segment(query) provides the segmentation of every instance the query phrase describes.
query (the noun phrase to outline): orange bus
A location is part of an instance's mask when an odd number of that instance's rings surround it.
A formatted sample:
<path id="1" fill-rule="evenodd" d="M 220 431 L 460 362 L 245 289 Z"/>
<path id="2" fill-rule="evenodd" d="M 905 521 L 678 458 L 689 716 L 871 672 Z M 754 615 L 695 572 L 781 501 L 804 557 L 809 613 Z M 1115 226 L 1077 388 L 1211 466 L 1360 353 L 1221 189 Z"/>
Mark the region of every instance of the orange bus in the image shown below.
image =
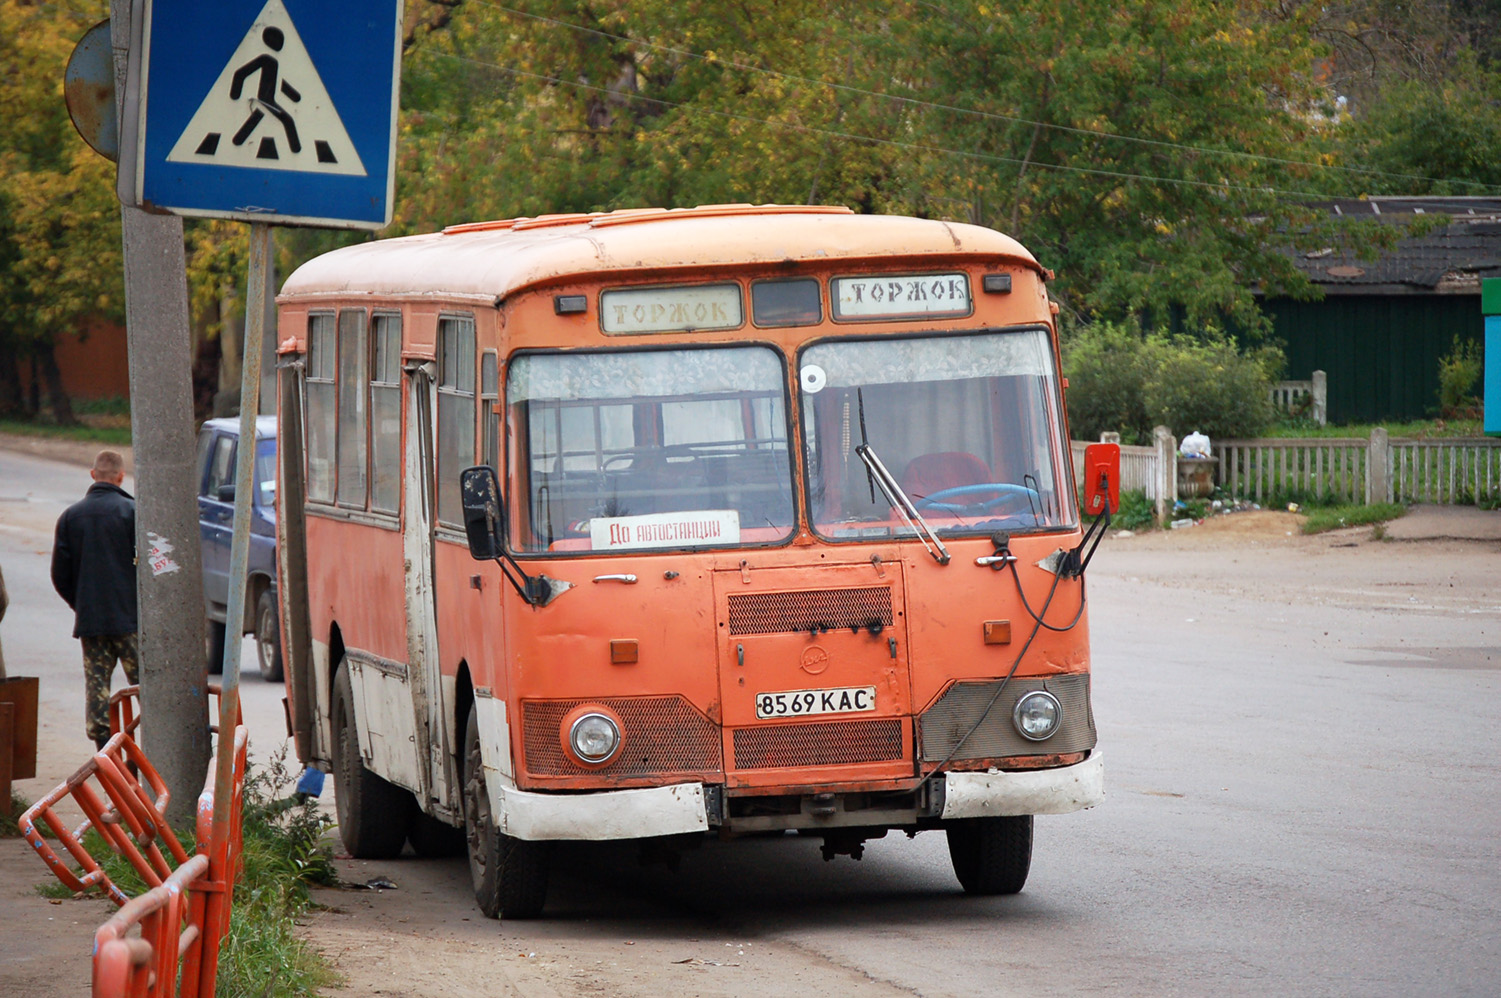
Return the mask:
<path id="1" fill-rule="evenodd" d="M 792 830 L 821 840 L 824 857 L 859 856 L 867 839 L 943 829 L 962 889 L 980 895 L 1020 891 L 1030 868 L 1033 815 L 1073 812 L 1103 799 L 1102 767 L 1091 708 L 1082 526 L 1064 410 L 1049 273 L 1015 240 L 981 227 L 820 207 L 736 205 L 561 215 L 476 223 L 339 249 L 299 267 L 279 294 L 281 589 L 290 721 L 302 761 L 334 774 L 339 833 L 355 857 L 467 851 L 479 906 L 488 916 L 536 917 L 546 896 L 550 842 L 650 838 L 665 847 Z"/>

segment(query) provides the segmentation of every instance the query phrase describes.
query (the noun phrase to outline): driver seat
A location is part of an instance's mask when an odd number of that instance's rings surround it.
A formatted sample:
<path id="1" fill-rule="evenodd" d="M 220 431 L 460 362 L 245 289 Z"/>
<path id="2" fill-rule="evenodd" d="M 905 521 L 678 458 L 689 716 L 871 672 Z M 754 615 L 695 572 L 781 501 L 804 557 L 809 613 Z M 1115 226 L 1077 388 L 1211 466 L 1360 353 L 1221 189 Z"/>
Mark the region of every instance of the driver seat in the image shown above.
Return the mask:
<path id="1" fill-rule="evenodd" d="M 992 482 L 991 469 L 977 456 L 971 453 L 950 451 L 921 455 L 911 460 L 903 471 L 901 485 L 908 495 L 916 500 L 950 488 Z"/>

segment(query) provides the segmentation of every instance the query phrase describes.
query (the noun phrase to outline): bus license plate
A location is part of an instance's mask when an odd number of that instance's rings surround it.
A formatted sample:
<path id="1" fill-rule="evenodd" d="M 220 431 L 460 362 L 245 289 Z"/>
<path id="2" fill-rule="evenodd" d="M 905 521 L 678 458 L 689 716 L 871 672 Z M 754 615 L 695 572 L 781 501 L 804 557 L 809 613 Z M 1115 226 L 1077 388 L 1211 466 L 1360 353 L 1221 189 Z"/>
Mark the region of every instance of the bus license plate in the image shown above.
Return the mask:
<path id="1" fill-rule="evenodd" d="M 758 694 L 756 700 L 757 719 L 875 711 L 876 707 L 875 686 L 771 692 Z"/>

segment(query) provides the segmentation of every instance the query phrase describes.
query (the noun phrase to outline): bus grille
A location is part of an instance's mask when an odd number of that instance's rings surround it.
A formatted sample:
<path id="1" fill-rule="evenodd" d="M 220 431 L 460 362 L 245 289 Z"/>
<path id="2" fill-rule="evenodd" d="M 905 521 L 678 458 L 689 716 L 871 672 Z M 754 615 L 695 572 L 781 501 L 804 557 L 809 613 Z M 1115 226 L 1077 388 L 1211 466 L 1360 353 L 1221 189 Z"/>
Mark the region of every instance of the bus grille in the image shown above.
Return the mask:
<path id="1" fill-rule="evenodd" d="M 1090 674 L 1080 673 L 1041 677 L 1014 678 L 1007 682 L 989 714 L 984 714 L 999 681 L 954 683 L 920 719 L 920 741 L 924 762 L 939 762 L 959 745 L 954 760 L 981 759 L 1080 752 L 1094 748 L 1097 738 L 1090 700 Z M 1045 689 L 1059 699 L 1064 714 L 1059 730 L 1044 742 L 1026 740 L 1016 730 L 1011 717 L 1017 701 L 1024 693 Z M 984 715 L 984 720 L 968 739 L 959 743 Z"/>
<path id="2" fill-rule="evenodd" d="M 728 598 L 729 632 L 734 635 L 808 631 L 814 629 L 867 628 L 877 624 L 886 628 L 893 624 L 892 594 L 888 586 L 865 588 L 731 594 Z"/>
<path id="3" fill-rule="evenodd" d="M 783 724 L 737 729 L 733 732 L 735 764 L 737 770 L 808 767 L 890 761 L 903 759 L 903 725 L 899 719 L 799 724 Z"/>
<path id="4" fill-rule="evenodd" d="M 552 701 L 522 701 L 526 771 L 535 776 L 577 776 L 603 773 L 622 778 L 675 773 L 716 774 L 722 771 L 722 748 L 718 728 L 681 696 Z M 585 702 L 607 706 L 621 718 L 624 741 L 619 757 L 599 770 L 578 766 L 563 750 L 559 730 L 564 716 Z"/>

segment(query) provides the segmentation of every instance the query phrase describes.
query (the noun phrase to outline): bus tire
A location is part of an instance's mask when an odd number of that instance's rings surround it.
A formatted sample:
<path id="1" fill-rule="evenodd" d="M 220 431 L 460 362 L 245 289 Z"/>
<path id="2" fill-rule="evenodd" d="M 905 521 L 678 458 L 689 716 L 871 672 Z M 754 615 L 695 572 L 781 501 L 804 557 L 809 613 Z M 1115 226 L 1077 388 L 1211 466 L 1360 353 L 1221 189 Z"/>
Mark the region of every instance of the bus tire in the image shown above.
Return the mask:
<path id="1" fill-rule="evenodd" d="M 255 634 L 260 672 L 263 682 L 282 682 L 284 677 L 283 660 L 276 604 L 271 590 L 267 589 L 260 596 L 257 602 Z"/>
<path id="2" fill-rule="evenodd" d="M 222 675 L 226 641 L 227 629 L 226 624 L 208 619 L 206 625 L 205 660 L 207 671 L 210 675 Z"/>
<path id="3" fill-rule="evenodd" d="M 417 856 L 424 858 L 447 858 L 465 855 L 467 845 L 464 826 L 454 827 L 429 814 L 416 809 L 407 838 Z"/>
<path id="4" fill-rule="evenodd" d="M 365 767 L 360 753 L 351 681 L 347 662 L 341 659 L 336 670 L 332 723 L 336 813 L 341 840 L 351 856 L 364 859 L 389 858 L 400 855 L 406 840 L 409 815 L 416 802 L 409 792 L 388 782 Z"/>
<path id="5" fill-rule="evenodd" d="M 517 839 L 500 832 L 494 824 L 482 761 L 477 715 L 471 710 L 466 725 L 464 763 L 463 799 L 468 858 L 476 901 L 485 915 L 491 918 L 531 919 L 541 915 L 548 887 L 550 844 Z"/>
<path id="6" fill-rule="evenodd" d="M 946 822 L 945 829 L 953 868 L 965 893 L 976 895 L 1002 895 L 1020 893 L 1029 875 L 1033 835 L 1033 815 L 957 819 Z"/>

